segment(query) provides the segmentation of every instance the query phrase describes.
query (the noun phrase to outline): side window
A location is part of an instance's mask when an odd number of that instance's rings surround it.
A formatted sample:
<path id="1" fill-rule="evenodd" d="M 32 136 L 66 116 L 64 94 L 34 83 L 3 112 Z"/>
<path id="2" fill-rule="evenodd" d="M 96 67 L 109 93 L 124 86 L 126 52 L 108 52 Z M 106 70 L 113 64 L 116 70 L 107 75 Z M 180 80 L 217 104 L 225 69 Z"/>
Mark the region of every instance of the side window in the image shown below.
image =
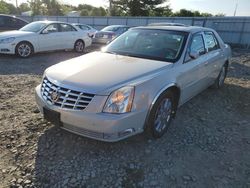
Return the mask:
<path id="1" fill-rule="evenodd" d="M 53 33 L 58 32 L 59 31 L 58 26 L 58 24 L 51 24 L 45 28 L 44 31 L 44 32 Z"/>
<path id="2" fill-rule="evenodd" d="M 19 19 L 16 19 L 18 27 L 19 26 L 25 26 L 27 23 Z"/>
<path id="3" fill-rule="evenodd" d="M 2 28 L 5 24 L 5 19 L 4 21 L 5 17 L 1 16 L 0 17 L 0 25 Z"/>
<path id="4" fill-rule="evenodd" d="M 5 20 L 5 22 L 6 26 L 10 27 L 14 27 L 16 24 L 16 20 L 15 19 L 10 17 L 6 17 Z"/>
<path id="5" fill-rule="evenodd" d="M 61 30 L 59 31 L 63 32 L 67 32 L 76 31 L 71 25 L 65 24 L 60 24 L 60 26 Z"/>
<path id="6" fill-rule="evenodd" d="M 191 40 L 190 45 L 188 49 L 188 54 L 187 52 L 185 60 L 186 62 L 191 60 L 192 58 L 190 57 L 190 53 L 193 53 L 198 55 L 199 56 L 200 56 L 206 53 L 206 51 L 204 43 L 202 34 L 197 34 L 193 36 Z"/>
<path id="7" fill-rule="evenodd" d="M 90 28 L 86 26 L 82 25 L 78 26 L 83 30 L 90 30 Z"/>
<path id="8" fill-rule="evenodd" d="M 215 50 L 219 49 L 219 46 L 217 41 L 213 33 L 211 32 L 206 32 L 205 35 L 205 39 L 206 45 L 208 49 L 209 52 Z"/>
<path id="9" fill-rule="evenodd" d="M 129 28 L 125 27 L 122 29 L 122 32 L 126 32 Z"/>

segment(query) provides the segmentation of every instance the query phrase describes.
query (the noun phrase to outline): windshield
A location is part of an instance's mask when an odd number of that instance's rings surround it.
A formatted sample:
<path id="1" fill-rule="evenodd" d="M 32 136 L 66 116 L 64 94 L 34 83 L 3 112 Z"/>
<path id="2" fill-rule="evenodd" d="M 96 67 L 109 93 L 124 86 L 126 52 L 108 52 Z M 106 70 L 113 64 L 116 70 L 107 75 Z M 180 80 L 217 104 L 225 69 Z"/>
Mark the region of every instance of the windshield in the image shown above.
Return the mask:
<path id="1" fill-rule="evenodd" d="M 115 40 L 106 47 L 105 47 L 103 51 L 108 53 L 112 53 L 142 58 L 159 60 L 171 62 L 175 62 L 179 59 L 182 52 L 188 35 L 186 32 L 170 31 L 165 30 L 147 29 L 132 29 L 122 35 Z"/>
<path id="2" fill-rule="evenodd" d="M 111 31 L 115 32 L 115 31 L 119 30 L 120 27 L 114 26 L 108 26 L 104 28 L 100 31 Z"/>
<path id="3" fill-rule="evenodd" d="M 47 23 L 41 22 L 34 22 L 32 23 L 31 23 L 21 28 L 20 31 L 37 32 L 40 31 L 43 27 L 47 25 Z"/>

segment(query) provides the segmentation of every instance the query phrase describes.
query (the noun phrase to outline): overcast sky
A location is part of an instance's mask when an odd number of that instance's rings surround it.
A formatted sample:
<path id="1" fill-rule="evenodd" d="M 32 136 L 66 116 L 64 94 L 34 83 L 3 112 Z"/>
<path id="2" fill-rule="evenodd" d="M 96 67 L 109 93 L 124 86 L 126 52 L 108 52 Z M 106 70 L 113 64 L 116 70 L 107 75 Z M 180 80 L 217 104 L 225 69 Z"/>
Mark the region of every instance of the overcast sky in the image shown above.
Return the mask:
<path id="1" fill-rule="evenodd" d="M 220 13 L 224 13 L 228 16 L 233 16 L 237 1 L 238 1 L 237 17 L 238 16 L 250 16 L 250 0 L 169 0 L 171 7 L 174 11 L 178 11 L 179 9 L 183 8 L 191 10 L 197 10 L 201 12 L 206 12 L 214 14 Z M 65 2 L 67 2 L 66 3 L 75 5 L 83 3 L 86 4 L 90 4 L 94 6 L 108 6 L 108 0 L 59 0 Z M 20 4 L 22 2 L 28 1 L 26 0 L 19 0 Z M 16 0 L 11 0 L 14 1 Z"/>

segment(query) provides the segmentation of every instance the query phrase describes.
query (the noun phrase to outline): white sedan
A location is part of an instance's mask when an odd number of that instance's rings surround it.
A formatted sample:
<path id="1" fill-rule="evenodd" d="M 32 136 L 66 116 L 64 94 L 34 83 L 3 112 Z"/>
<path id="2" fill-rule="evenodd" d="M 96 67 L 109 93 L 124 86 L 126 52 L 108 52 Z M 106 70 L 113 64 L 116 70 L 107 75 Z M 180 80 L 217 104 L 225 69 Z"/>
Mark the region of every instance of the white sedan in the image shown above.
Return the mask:
<path id="1" fill-rule="evenodd" d="M 36 21 L 38 22 L 33 22 L 16 31 L 12 31 L 4 32 L 0 33 L 0 53 L 9 54 L 15 54 L 21 57 L 25 58 L 30 56 L 34 53 L 38 52 L 47 51 L 58 50 L 73 49 L 77 52 L 83 52 L 85 48 L 91 45 L 92 41 L 87 32 L 85 32 L 78 28 L 70 24 L 62 22 L 52 21 Z"/>

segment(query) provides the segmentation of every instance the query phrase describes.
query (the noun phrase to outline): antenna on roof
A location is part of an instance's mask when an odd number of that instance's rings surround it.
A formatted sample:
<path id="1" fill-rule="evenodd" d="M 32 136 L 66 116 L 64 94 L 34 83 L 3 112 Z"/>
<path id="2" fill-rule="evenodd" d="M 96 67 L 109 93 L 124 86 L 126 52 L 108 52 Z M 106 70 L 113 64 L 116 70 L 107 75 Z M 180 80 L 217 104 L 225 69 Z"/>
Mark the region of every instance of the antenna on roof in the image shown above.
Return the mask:
<path id="1" fill-rule="evenodd" d="M 237 0 L 234 13 L 234 15 L 235 17 L 237 12 L 239 1 L 239 0 Z"/>

